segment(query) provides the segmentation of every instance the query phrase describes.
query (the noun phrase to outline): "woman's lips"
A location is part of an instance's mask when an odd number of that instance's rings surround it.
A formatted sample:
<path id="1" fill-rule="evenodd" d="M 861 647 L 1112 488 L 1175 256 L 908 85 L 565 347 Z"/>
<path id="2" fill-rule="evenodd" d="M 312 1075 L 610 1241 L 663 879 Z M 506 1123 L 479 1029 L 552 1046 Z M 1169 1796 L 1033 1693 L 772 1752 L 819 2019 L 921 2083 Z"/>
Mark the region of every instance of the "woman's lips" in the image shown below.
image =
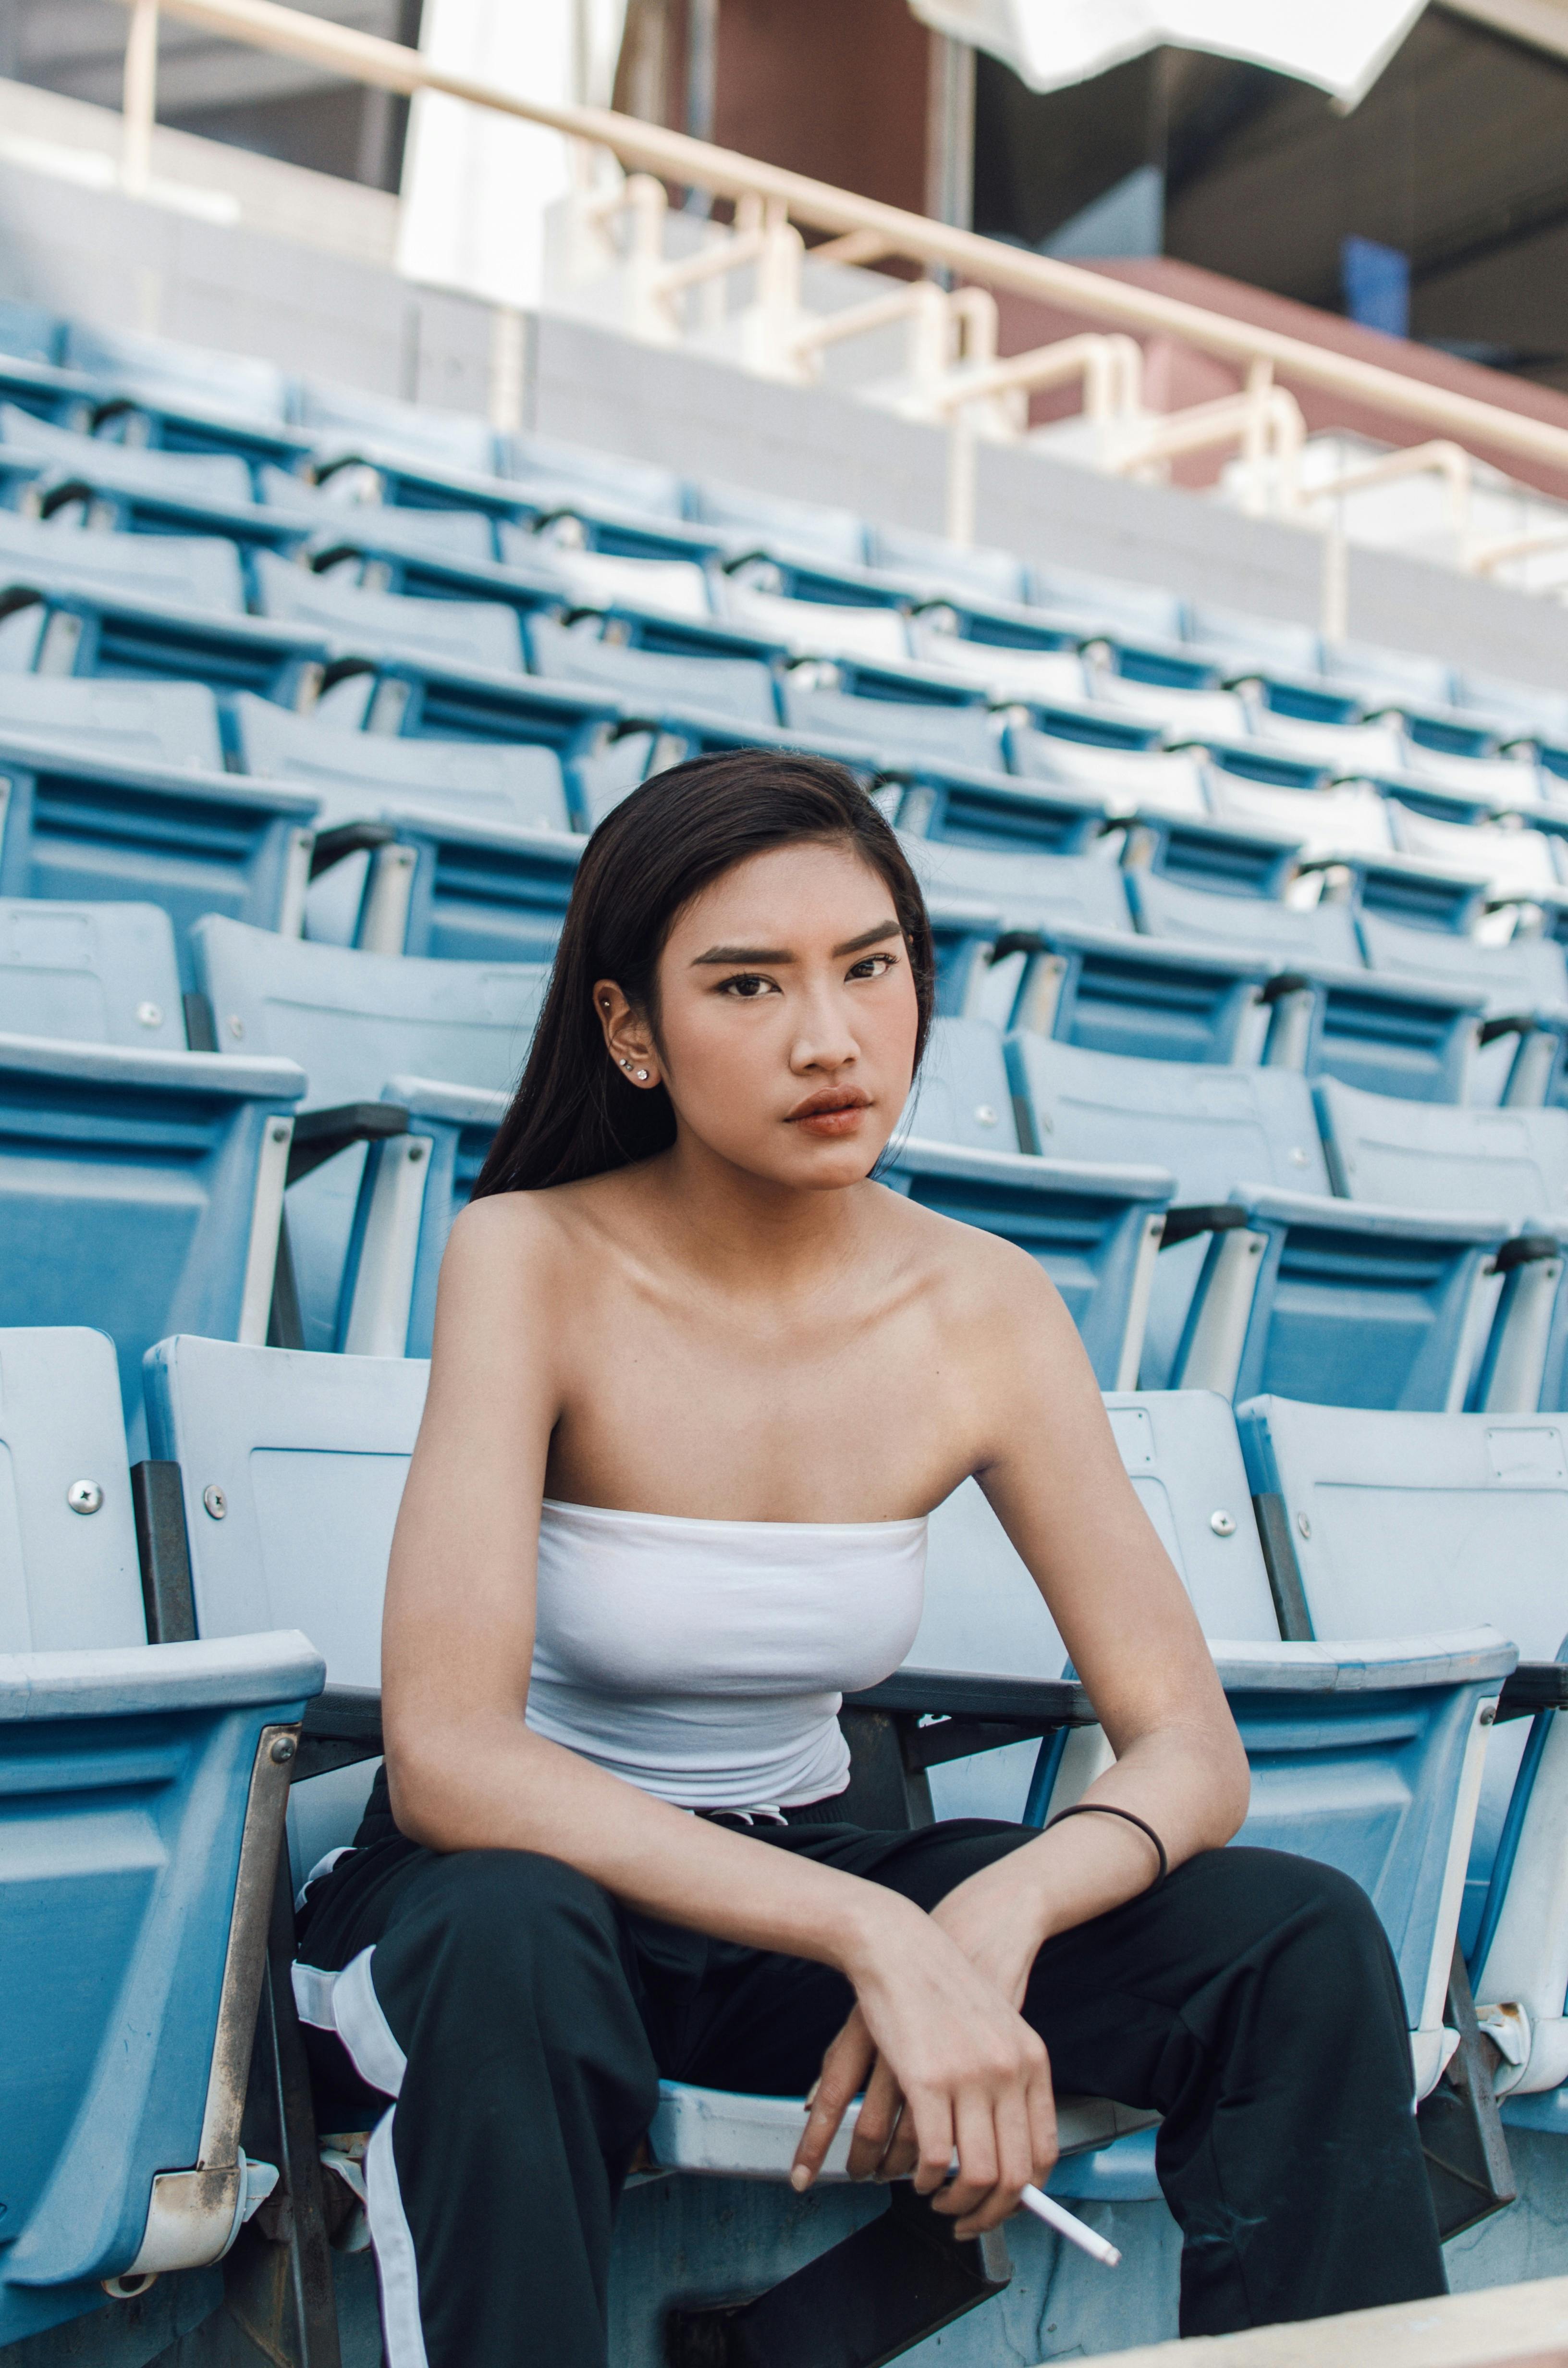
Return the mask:
<path id="1" fill-rule="evenodd" d="M 829 1090 L 812 1097 L 790 1114 L 787 1121 L 821 1139 L 833 1139 L 853 1134 L 869 1104 L 869 1097 L 858 1088 Z"/>

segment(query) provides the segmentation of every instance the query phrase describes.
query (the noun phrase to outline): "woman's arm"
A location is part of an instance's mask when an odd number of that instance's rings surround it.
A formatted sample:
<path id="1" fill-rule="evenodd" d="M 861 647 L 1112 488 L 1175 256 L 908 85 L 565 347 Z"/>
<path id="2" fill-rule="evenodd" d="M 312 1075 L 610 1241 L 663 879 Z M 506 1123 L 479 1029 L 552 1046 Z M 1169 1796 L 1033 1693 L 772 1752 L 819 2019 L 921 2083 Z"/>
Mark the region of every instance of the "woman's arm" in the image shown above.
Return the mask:
<path id="1" fill-rule="evenodd" d="M 922 1910 L 884 1888 L 756 1841 L 667 1805 L 529 1732 L 524 1722 L 534 1637 L 537 1535 L 551 1433 L 559 1413 L 560 1387 L 548 1344 L 570 1337 L 570 1274 L 546 1210 L 513 1199 L 481 1202 L 460 1217 L 443 1265 L 429 1393 L 392 1544 L 383 1628 L 383 1719 L 392 1803 L 402 1831 L 436 1850 L 509 1847 L 566 1861 L 636 1909 L 717 1936 L 835 1965 L 853 1986 L 868 2027 L 909 2102 L 924 2192 L 942 2183 L 955 2144 L 969 2168 L 945 2207 L 1000 2219 L 1054 2157 L 1054 2114 L 1044 2049 L 994 1985 Z"/>

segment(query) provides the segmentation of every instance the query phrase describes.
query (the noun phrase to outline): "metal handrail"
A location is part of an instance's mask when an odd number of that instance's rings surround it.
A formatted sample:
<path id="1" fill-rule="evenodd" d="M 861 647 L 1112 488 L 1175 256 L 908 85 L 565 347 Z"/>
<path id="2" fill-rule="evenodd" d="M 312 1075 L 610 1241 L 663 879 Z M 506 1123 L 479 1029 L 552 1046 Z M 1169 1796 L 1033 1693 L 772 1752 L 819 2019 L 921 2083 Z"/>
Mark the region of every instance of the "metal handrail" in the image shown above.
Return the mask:
<path id="1" fill-rule="evenodd" d="M 731 199 L 771 199 L 798 223 L 834 234 L 839 261 L 899 255 L 989 287 L 1006 289 L 1125 330 L 1168 336 L 1233 364 L 1271 367 L 1273 373 L 1472 445 L 1479 444 L 1568 472 L 1568 429 L 1293 337 L 918 215 L 658 126 L 604 109 L 530 99 L 435 64 L 416 50 L 265 0 L 121 0 L 142 23 L 144 46 L 162 11 L 230 40 L 303 61 L 344 78 L 403 96 L 433 91 L 611 150 L 624 166 Z M 141 70 L 127 76 L 127 101 L 135 95 L 142 120 L 126 117 L 126 156 L 144 152 L 150 134 L 152 76 Z"/>

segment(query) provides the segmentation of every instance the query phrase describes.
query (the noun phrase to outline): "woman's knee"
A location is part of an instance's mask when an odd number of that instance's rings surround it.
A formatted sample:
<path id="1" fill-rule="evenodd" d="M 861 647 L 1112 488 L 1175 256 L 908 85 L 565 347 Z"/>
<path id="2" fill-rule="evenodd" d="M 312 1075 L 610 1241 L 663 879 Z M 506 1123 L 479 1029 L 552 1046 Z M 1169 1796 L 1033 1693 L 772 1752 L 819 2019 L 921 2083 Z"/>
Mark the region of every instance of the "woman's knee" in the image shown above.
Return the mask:
<path id="1" fill-rule="evenodd" d="M 1369 2034 L 1381 2022 L 1403 2035 L 1407 2019 L 1396 1964 L 1377 1909 L 1361 1884 L 1337 1868 L 1291 1853 L 1234 1847 L 1189 1862 L 1210 1894 L 1208 1905 L 1220 1930 L 1226 1932 L 1233 1968 L 1247 1965 L 1265 1975 L 1264 1992 L 1296 2028 L 1358 2025 Z"/>

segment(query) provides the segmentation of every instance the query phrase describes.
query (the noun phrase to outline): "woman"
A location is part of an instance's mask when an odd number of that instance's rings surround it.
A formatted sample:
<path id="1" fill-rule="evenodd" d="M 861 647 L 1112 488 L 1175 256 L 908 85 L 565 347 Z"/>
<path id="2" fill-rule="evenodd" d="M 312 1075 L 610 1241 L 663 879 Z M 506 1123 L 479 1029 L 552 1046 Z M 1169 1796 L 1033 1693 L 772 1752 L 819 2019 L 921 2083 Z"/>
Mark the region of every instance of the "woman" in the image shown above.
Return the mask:
<path id="1" fill-rule="evenodd" d="M 746 750 L 689 763 L 647 782 L 603 822 L 585 851 L 546 1005 L 519 1089 L 445 1257 L 427 1405 L 395 1531 L 383 1630 L 386 1767 L 354 1850 L 310 1892 L 301 1955 L 335 1971 L 335 2029 L 378 2102 L 368 2174 L 391 2368 L 502 2368 L 525 2339 L 562 2368 L 600 2368 L 611 2213 L 665 2078 L 774 2095 L 813 2091 L 792 2176 L 808 2186 L 850 2099 L 864 2089 L 850 2169 L 913 2181 L 964 2236 L 996 2226 L 1055 2159 L 1052 2082 L 1161 2112 L 1161 2182 L 1184 2232 L 1182 2331 L 1211 2332 L 1442 2292 L 1442 2265 L 1414 2124 L 1405 2018 L 1389 1948 L 1364 1895 L 1332 1871 L 1271 1852 L 1223 1850 L 1246 1811 L 1247 1765 L 1196 1620 L 1122 1471 L 1090 1370 L 1057 1292 L 1028 1255 L 887 1191 L 872 1173 L 905 1105 L 931 1016 L 932 944 L 918 889 L 892 831 L 849 776 L 827 762 Z M 1048 1603 L 1118 1756 L 1073 1816 L 1044 1832 L 973 1819 L 888 1834 L 845 1823 L 838 1696 L 896 1668 L 918 1623 L 925 1516 L 974 1474 Z"/>

